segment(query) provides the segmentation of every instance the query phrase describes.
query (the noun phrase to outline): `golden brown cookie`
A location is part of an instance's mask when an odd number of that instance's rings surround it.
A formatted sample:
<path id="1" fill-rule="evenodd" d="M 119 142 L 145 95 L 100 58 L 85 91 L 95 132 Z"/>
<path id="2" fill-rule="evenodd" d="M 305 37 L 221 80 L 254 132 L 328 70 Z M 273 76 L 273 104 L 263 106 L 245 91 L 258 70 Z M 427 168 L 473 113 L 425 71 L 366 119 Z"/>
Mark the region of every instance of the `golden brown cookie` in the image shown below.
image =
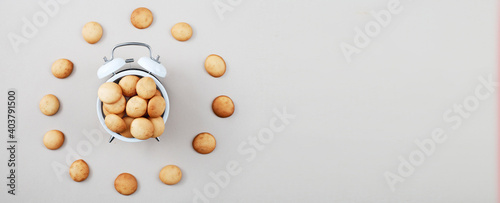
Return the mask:
<path id="1" fill-rule="evenodd" d="M 63 145 L 65 139 L 64 135 L 61 131 L 57 130 L 50 130 L 45 134 L 43 138 L 43 142 L 46 147 L 47 148 L 51 150 L 55 150 L 59 148 Z"/>
<path id="2" fill-rule="evenodd" d="M 108 112 L 104 107 L 103 107 L 102 109 L 104 114 L 104 116 L 106 116 L 113 113 Z M 125 111 L 122 112 L 118 114 L 115 114 L 121 118 L 123 118 L 124 114 L 125 116 Z"/>
<path id="3" fill-rule="evenodd" d="M 136 91 L 139 96 L 144 99 L 149 99 L 153 97 L 155 95 L 156 91 L 156 84 L 154 80 L 150 77 L 142 77 L 137 83 L 136 87 Z"/>
<path id="4" fill-rule="evenodd" d="M 139 29 L 144 29 L 148 27 L 152 24 L 153 20 L 153 16 L 152 12 L 149 9 L 142 7 L 136 9 L 132 12 L 130 20 L 133 25 L 133 26 Z"/>
<path id="5" fill-rule="evenodd" d="M 166 103 L 164 98 L 160 96 L 155 96 L 149 100 L 148 105 L 148 110 L 147 110 L 150 117 L 160 117 L 164 112 L 166 107 Z"/>
<path id="6" fill-rule="evenodd" d="M 83 181 L 88 178 L 89 173 L 89 169 L 88 165 L 84 160 L 80 159 L 75 161 L 71 164 L 69 171 L 69 173 L 71 177 L 74 181 L 79 182 Z"/>
<path id="7" fill-rule="evenodd" d="M 135 119 L 130 117 L 126 117 L 124 118 L 123 119 L 126 125 L 126 130 L 120 133 L 120 135 L 121 135 L 128 138 L 133 138 L 132 134 L 130 132 L 130 126 L 132 122 Z"/>
<path id="8" fill-rule="evenodd" d="M 127 97 L 130 97 L 136 95 L 136 87 L 137 83 L 140 78 L 134 75 L 130 75 L 123 77 L 119 82 L 119 84 L 122 89 L 123 95 Z"/>
<path id="9" fill-rule="evenodd" d="M 118 101 L 112 104 L 103 103 L 103 108 L 107 110 L 106 111 L 113 114 L 117 114 L 117 115 L 123 112 L 124 112 L 126 105 L 126 100 L 124 96 L 122 96 Z"/>
<path id="10" fill-rule="evenodd" d="M 222 95 L 215 98 L 212 104 L 212 108 L 214 113 L 218 116 L 222 118 L 225 118 L 230 116 L 234 113 L 235 107 L 233 101 L 227 96 Z"/>
<path id="11" fill-rule="evenodd" d="M 121 87 L 117 84 L 113 82 L 106 82 L 99 87 L 98 92 L 98 96 L 100 100 L 104 103 L 111 104 L 116 102 L 121 99 L 122 95 L 122 91 Z"/>
<path id="12" fill-rule="evenodd" d="M 226 68 L 226 64 L 223 58 L 218 55 L 212 54 L 207 57 L 205 61 L 205 68 L 208 74 L 209 73 L 211 76 L 216 77 L 220 77 L 225 74 Z"/>
<path id="13" fill-rule="evenodd" d="M 105 123 L 108 128 L 109 129 L 114 132 L 119 133 L 120 133 L 126 130 L 126 125 L 123 119 L 120 117 L 114 114 L 109 114 L 109 115 L 105 117 Z"/>
<path id="14" fill-rule="evenodd" d="M 86 41 L 91 44 L 97 43 L 101 38 L 103 33 L 103 30 L 100 24 L 96 22 L 89 22 L 85 24 L 82 30 L 82 35 L 85 40 Z"/>
<path id="15" fill-rule="evenodd" d="M 193 31 L 191 27 L 188 23 L 182 22 L 181 22 L 174 25 L 171 30 L 171 33 L 174 38 L 179 41 L 186 41 L 190 39 L 193 33 Z"/>
<path id="16" fill-rule="evenodd" d="M 174 185 L 178 183 L 181 179 L 182 177 L 182 173 L 179 167 L 175 165 L 168 165 L 164 167 L 163 167 L 160 172 L 159 175 L 160 180 L 165 184 L 170 185 Z"/>
<path id="17" fill-rule="evenodd" d="M 60 105 L 59 101 L 57 97 L 51 94 L 47 94 L 49 95 L 45 95 L 41 100 L 39 105 L 40 111 L 44 114 L 48 116 L 51 116 L 57 113 L 59 109 Z"/>
<path id="18" fill-rule="evenodd" d="M 116 178 L 114 184 L 116 191 L 123 195 L 128 195 L 132 194 L 137 190 L 138 184 L 136 178 L 132 175 L 128 173 L 122 173 Z"/>
<path id="19" fill-rule="evenodd" d="M 133 96 L 135 97 L 130 98 L 127 103 L 126 106 L 126 112 L 129 117 L 136 118 L 143 116 L 146 113 L 147 109 L 147 104 L 146 100 L 138 96 Z"/>
<path id="20" fill-rule="evenodd" d="M 196 151 L 201 154 L 206 154 L 210 153 L 215 149 L 216 145 L 216 141 L 213 135 L 209 133 L 205 132 L 197 135 L 193 140 L 192 145 L 195 150 Z"/>
<path id="21" fill-rule="evenodd" d="M 152 137 L 154 133 L 154 127 L 151 121 L 145 118 L 144 118 L 140 117 L 142 118 L 137 118 L 133 120 L 130 127 L 130 131 L 133 137 L 142 140 L 148 139 Z"/>
<path id="22" fill-rule="evenodd" d="M 73 68 L 73 64 L 70 60 L 66 59 L 57 59 L 52 65 L 51 70 L 53 75 L 58 78 L 61 79 L 68 77 L 72 72 Z"/>
<path id="23" fill-rule="evenodd" d="M 162 117 L 150 118 L 152 117 L 148 118 L 152 123 L 153 124 L 154 130 L 152 138 L 155 138 L 161 136 L 163 133 L 165 128 L 165 124 L 163 119 Z"/>
<path id="24" fill-rule="evenodd" d="M 160 92 L 157 88 L 154 96 L 162 96 L 161 92 Z"/>

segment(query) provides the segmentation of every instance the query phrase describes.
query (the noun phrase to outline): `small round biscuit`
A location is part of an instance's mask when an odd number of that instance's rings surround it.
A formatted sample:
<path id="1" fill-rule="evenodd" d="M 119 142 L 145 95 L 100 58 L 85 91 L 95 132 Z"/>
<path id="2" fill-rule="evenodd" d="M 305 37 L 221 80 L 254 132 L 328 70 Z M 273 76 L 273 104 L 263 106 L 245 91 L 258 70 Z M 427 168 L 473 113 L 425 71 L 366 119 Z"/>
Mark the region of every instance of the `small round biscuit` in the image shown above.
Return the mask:
<path id="1" fill-rule="evenodd" d="M 160 92 L 157 88 L 154 96 L 162 96 L 161 92 Z"/>
<path id="2" fill-rule="evenodd" d="M 122 89 L 123 95 L 129 97 L 136 95 L 136 85 L 138 81 L 140 78 L 134 75 L 130 75 L 123 77 L 119 82 L 119 84 Z"/>
<path id="3" fill-rule="evenodd" d="M 190 39 L 193 33 L 193 31 L 191 27 L 188 23 L 182 22 L 181 22 L 174 25 L 171 30 L 171 33 L 174 38 L 179 41 L 186 41 Z"/>
<path id="4" fill-rule="evenodd" d="M 123 119 L 117 115 L 113 114 L 109 114 L 105 119 L 105 123 L 108 128 L 109 129 L 114 132 L 119 133 L 120 133 L 126 130 L 126 125 Z"/>
<path id="5" fill-rule="evenodd" d="M 149 99 L 153 97 L 155 95 L 156 91 L 156 84 L 154 80 L 150 77 L 142 77 L 137 83 L 136 87 L 136 91 L 139 96 L 144 99 Z"/>
<path id="6" fill-rule="evenodd" d="M 146 100 L 138 96 L 133 96 L 135 97 L 130 98 L 127 103 L 126 106 L 126 112 L 129 117 L 136 118 L 143 116 L 146 113 L 147 109 L 147 104 Z"/>
<path id="7" fill-rule="evenodd" d="M 165 184 L 170 185 L 174 185 L 178 183 L 181 179 L 182 177 L 182 173 L 179 167 L 175 165 L 168 165 L 164 167 L 163 167 L 160 172 L 159 175 L 160 180 Z"/>
<path id="8" fill-rule="evenodd" d="M 142 118 L 137 118 L 133 120 L 130 127 L 130 131 L 133 137 L 142 140 L 148 139 L 152 137 L 154 133 L 154 128 L 153 124 L 150 120 L 140 117 Z"/>
<path id="9" fill-rule="evenodd" d="M 57 130 L 50 130 L 45 134 L 43 138 L 43 142 L 46 147 L 47 148 L 51 150 L 55 150 L 59 148 L 63 145 L 65 139 L 64 135 L 61 131 Z"/>
<path id="10" fill-rule="evenodd" d="M 45 95 L 41 100 L 39 105 L 40 111 L 44 114 L 48 116 L 51 116 L 57 113 L 59 109 L 60 105 L 59 101 L 57 97 L 51 94 L 47 94 L 49 95 Z"/>
<path id="11" fill-rule="evenodd" d="M 161 136 L 163 133 L 165 128 L 165 124 L 163 119 L 162 117 L 150 118 L 152 117 L 148 118 L 152 123 L 153 124 L 154 130 L 152 138 L 155 138 Z"/>
<path id="12" fill-rule="evenodd" d="M 133 25 L 133 26 L 139 29 L 144 29 L 148 27 L 152 24 L 153 20 L 153 16 L 152 12 L 149 9 L 142 7 L 136 9 L 132 12 L 130 20 Z"/>
<path id="13" fill-rule="evenodd" d="M 116 191 L 123 195 L 128 195 L 132 194 L 137 190 L 138 184 L 136 178 L 132 175 L 128 173 L 122 173 L 115 179 L 114 184 Z"/>
<path id="14" fill-rule="evenodd" d="M 70 60 L 66 59 L 62 58 L 64 59 L 59 59 L 54 62 L 51 67 L 51 71 L 54 76 L 60 79 L 62 79 L 68 77 L 72 72 L 73 68 L 73 64 Z"/>
<path id="15" fill-rule="evenodd" d="M 133 138 L 133 137 L 130 131 L 130 126 L 132 122 L 135 119 L 130 117 L 126 117 L 124 118 L 123 119 L 126 125 L 126 130 L 120 133 L 120 135 L 121 135 L 128 138 Z"/>
<path id="16" fill-rule="evenodd" d="M 79 182 L 83 181 L 88 178 L 89 173 L 89 169 L 88 165 L 84 160 L 80 159 L 75 161 L 71 164 L 69 171 L 69 173 L 71 177 L 74 181 Z"/>
<path id="17" fill-rule="evenodd" d="M 205 132 L 198 134 L 193 140 L 192 145 L 195 150 L 196 151 L 201 154 L 206 154 L 210 153 L 215 149 L 216 145 L 216 141 L 213 135 L 209 133 Z"/>
<path id="18" fill-rule="evenodd" d="M 110 114 L 113 114 L 109 112 L 103 107 L 102 109 L 105 117 Z M 115 114 L 121 118 L 123 118 L 124 114 L 125 116 L 125 111 L 122 112 L 118 114 Z"/>
<path id="19" fill-rule="evenodd" d="M 107 110 L 107 112 L 114 114 L 118 114 L 117 115 L 123 112 L 124 112 L 126 105 L 126 100 L 124 96 L 122 96 L 118 101 L 112 104 L 103 103 L 103 108 Z"/>
<path id="20" fill-rule="evenodd" d="M 101 39 L 103 32 L 103 30 L 100 24 L 96 22 L 87 22 L 82 29 L 82 35 L 85 41 L 86 41 L 91 44 L 95 44 L 96 43 Z"/>
<path id="21" fill-rule="evenodd" d="M 149 100 L 148 105 L 148 109 L 147 111 L 150 117 L 160 117 L 164 112 L 166 107 L 166 103 L 164 98 L 160 96 L 155 96 Z"/>
<path id="22" fill-rule="evenodd" d="M 235 108 L 233 101 L 227 96 L 223 95 L 216 98 L 215 98 L 212 104 L 212 109 L 215 114 L 219 117 L 224 118 L 231 116 L 234 112 Z"/>
<path id="23" fill-rule="evenodd" d="M 207 57 L 205 61 L 205 68 L 208 74 L 209 73 L 211 76 L 216 77 L 220 77 L 225 74 L 226 68 L 226 64 L 223 58 L 218 55 L 212 54 Z"/>
<path id="24" fill-rule="evenodd" d="M 116 102 L 121 99 L 122 95 L 122 91 L 121 87 L 117 84 L 113 82 L 106 82 L 99 87 L 98 92 L 98 96 L 100 100 L 104 103 L 112 104 Z"/>

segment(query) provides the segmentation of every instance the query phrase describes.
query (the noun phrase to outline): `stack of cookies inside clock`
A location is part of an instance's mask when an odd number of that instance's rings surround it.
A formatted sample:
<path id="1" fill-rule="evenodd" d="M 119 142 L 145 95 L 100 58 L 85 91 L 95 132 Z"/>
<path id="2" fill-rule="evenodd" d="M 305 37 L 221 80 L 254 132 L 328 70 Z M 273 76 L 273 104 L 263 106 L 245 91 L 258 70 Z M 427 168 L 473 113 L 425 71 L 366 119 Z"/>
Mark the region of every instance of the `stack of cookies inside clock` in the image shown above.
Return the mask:
<path id="1" fill-rule="evenodd" d="M 108 129 L 121 135 L 128 138 L 136 138 L 142 140 L 159 137 L 164 131 L 165 126 L 162 116 L 166 107 L 166 103 L 161 93 L 157 88 L 155 81 L 150 77 L 144 77 L 140 78 L 134 75 L 129 75 L 120 79 L 118 83 L 112 82 L 107 82 L 101 85 L 98 90 L 98 97 L 103 102 L 102 109 L 105 119 L 105 123 Z"/>

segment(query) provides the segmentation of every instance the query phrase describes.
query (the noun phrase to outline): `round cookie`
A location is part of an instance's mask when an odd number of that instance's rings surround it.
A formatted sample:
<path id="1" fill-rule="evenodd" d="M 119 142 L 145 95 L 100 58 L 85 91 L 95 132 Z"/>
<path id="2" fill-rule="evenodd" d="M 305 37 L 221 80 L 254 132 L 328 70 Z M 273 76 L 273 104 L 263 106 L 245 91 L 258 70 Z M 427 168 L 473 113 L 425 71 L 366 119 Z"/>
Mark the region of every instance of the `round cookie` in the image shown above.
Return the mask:
<path id="1" fill-rule="evenodd" d="M 114 184 L 116 191 L 123 195 L 128 195 L 132 194 L 137 190 L 138 184 L 136 178 L 132 175 L 128 173 L 122 173 L 115 179 Z"/>
<path id="2" fill-rule="evenodd" d="M 205 68 L 208 74 L 209 73 L 211 76 L 216 77 L 220 77 L 225 74 L 226 69 L 226 65 L 224 59 L 218 55 L 212 54 L 207 57 L 205 61 Z"/>
<path id="3" fill-rule="evenodd" d="M 149 99 L 153 97 L 155 95 L 156 91 L 156 84 L 154 80 L 150 77 L 142 77 L 137 83 L 136 87 L 136 91 L 139 96 L 144 99 Z"/>
<path id="4" fill-rule="evenodd" d="M 157 88 L 154 96 L 162 96 L 161 92 L 160 92 Z"/>
<path id="5" fill-rule="evenodd" d="M 45 95 L 41 100 L 39 105 L 40 111 L 44 114 L 48 116 L 51 116 L 57 113 L 59 109 L 60 105 L 59 101 L 57 97 L 51 94 L 47 94 L 49 95 Z"/>
<path id="6" fill-rule="evenodd" d="M 113 114 L 109 112 L 103 107 L 102 109 L 105 117 L 110 114 Z M 125 111 L 122 112 L 118 114 L 115 114 L 121 118 L 123 118 L 124 114 L 125 116 Z"/>
<path id="7" fill-rule="evenodd" d="M 71 164 L 69 171 L 70 176 L 74 181 L 79 182 L 83 181 L 88 178 L 89 173 L 89 169 L 88 165 L 84 160 L 80 159 L 75 161 Z"/>
<path id="8" fill-rule="evenodd" d="M 188 23 L 182 22 L 181 22 L 174 25 L 171 30 L 171 33 L 174 38 L 179 41 L 186 41 L 190 39 L 193 33 L 193 31 L 191 27 Z"/>
<path id="9" fill-rule="evenodd" d="M 122 91 L 121 87 L 117 84 L 113 82 L 106 82 L 99 87 L 98 92 L 98 96 L 99 98 L 103 103 L 112 104 L 116 102 L 121 99 L 122 95 Z"/>
<path id="10" fill-rule="evenodd" d="M 103 30 L 100 24 L 96 22 L 87 22 L 82 29 L 82 35 L 85 41 L 86 41 L 91 44 L 95 44 L 96 43 L 101 39 L 103 32 Z"/>
<path id="11" fill-rule="evenodd" d="M 215 98 L 212 104 L 212 109 L 214 113 L 218 116 L 222 118 L 225 118 L 230 116 L 234 113 L 235 107 L 233 101 L 227 96 L 222 95 Z"/>
<path id="12" fill-rule="evenodd" d="M 182 173 L 179 167 L 175 165 L 168 165 L 164 167 L 163 167 L 160 172 L 159 175 L 160 180 L 165 184 L 170 185 L 174 185 L 178 183 L 181 179 L 182 177 Z"/>
<path id="13" fill-rule="evenodd" d="M 58 59 L 52 64 L 51 69 L 52 74 L 56 77 L 60 79 L 62 79 L 68 77 L 72 72 L 73 68 L 73 64 L 70 60 L 66 59 Z"/>
<path id="14" fill-rule="evenodd" d="M 113 114 L 117 114 L 117 115 L 123 112 L 124 112 L 126 105 L 126 100 L 124 96 L 122 96 L 118 101 L 112 104 L 108 104 L 104 103 L 103 106 L 104 109 L 106 109 L 106 111 Z"/>
<path id="15" fill-rule="evenodd" d="M 134 75 L 129 75 L 124 77 L 119 81 L 119 85 L 122 89 L 123 95 L 127 97 L 130 97 L 136 95 L 136 87 L 137 83 L 140 78 Z"/>
<path id="16" fill-rule="evenodd" d="M 133 137 L 142 140 L 148 139 L 152 137 L 154 133 L 154 128 L 153 124 L 150 120 L 140 117 L 142 118 L 137 118 L 133 120 L 130 127 L 130 131 Z"/>
<path id="17" fill-rule="evenodd" d="M 109 129 L 114 132 L 119 133 L 120 133 L 126 130 L 126 125 L 123 119 L 120 117 L 114 114 L 109 114 L 105 119 L 105 123 L 108 128 Z"/>
<path id="18" fill-rule="evenodd" d="M 127 103 L 126 106 L 126 112 L 129 117 L 136 118 L 143 116 L 146 112 L 147 108 L 147 104 L 146 100 L 138 96 L 133 96 L 135 97 L 130 98 Z"/>
<path id="19" fill-rule="evenodd" d="M 121 135 L 128 138 L 133 138 L 133 137 L 130 131 L 130 126 L 132 122 L 135 119 L 130 117 L 126 117 L 124 118 L 123 119 L 126 125 L 126 130 L 120 133 L 120 135 Z"/>
<path id="20" fill-rule="evenodd" d="M 152 12 L 149 9 L 142 7 L 136 9 L 132 12 L 130 20 L 133 25 L 133 26 L 139 29 L 144 29 L 148 27 L 152 24 L 153 20 L 153 16 Z"/>
<path id="21" fill-rule="evenodd" d="M 45 134 L 43 138 L 43 142 L 46 147 L 47 148 L 51 150 L 55 150 L 59 148 L 63 145 L 65 139 L 64 135 L 61 131 L 57 130 L 50 130 Z"/>
<path id="22" fill-rule="evenodd" d="M 155 117 L 160 117 L 163 113 L 164 112 L 166 107 L 166 103 L 164 98 L 160 96 L 155 96 L 149 100 L 147 110 L 149 116 L 154 118 Z"/>
<path id="23" fill-rule="evenodd" d="M 162 117 L 150 118 L 152 117 L 148 118 L 151 122 L 153 124 L 154 130 L 152 138 L 155 138 L 161 136 L 163 133 L 165 128 L 165 124 L 163 119 Z"/>
<path id="24" fill-rule="evenodd" d="M 210 153 L 215 149 L 216 145 L 216 141 L 213 135 L 209 134 L 211 133 L 204 132 L 197 135 L 193 140 L 192 145 L 195 150 L 196 151 L 201 154 L 206 154 Z"/>

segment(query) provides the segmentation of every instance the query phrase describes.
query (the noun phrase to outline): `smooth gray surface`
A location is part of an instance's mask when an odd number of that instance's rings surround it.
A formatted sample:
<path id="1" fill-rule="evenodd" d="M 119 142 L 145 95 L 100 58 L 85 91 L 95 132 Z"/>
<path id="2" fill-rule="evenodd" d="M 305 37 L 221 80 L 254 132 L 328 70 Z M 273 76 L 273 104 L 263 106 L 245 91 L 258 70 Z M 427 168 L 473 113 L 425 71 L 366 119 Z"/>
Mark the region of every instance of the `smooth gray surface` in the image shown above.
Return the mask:
<path id="1" fill-rule="evenodd" d="M 208 199 L 215 202 L 497 202 L 497 93 L 485 100 L 457 130 L 450 130 L 450 125 L 442 119 L 442 114 L 474 93 L 479 77 L 491 75 L 497 81 L 497 0 L 400 1 L 403 9 L 350 63 L 343 56 L 338 45 L 343 42 L 353 44 L 354 27 L 362 27 L 374 19 L 369 11 L 385 9 L 389 0 L 325 1 L 243 1 L 224 14 L 222 21 L 214 8 L 213 1 L 72 1 L 60 6 L 60 10 L 31 38 L 15 52 L 7 37 L 9 33 L 21 34 L 24 16 L 29 19 L 42 10 L 38 3 L 48 1 L 2 1 L 1 5 L 0 54 L 2 58 L 0 102 L 5 105 L 7 88 L 18 89 L 18 148 L 18 191 L 15 197 L 6 194 L 5 186 L 0 187 L 0 202 L 146 202 L 192 202 L 196 192 L 214 182 L 208 173 L 223 171 L 231 160 L 240 163 L 241 173 L 231 177 L 230 183 Z M 108 137 L 97 119 L 95 105 L 98 87 L 104 80 L 97 80 L 96 71 L 114 45 L 125 41 L 138 41 L 150 44 L 168 70 L 168 76 L 161 80 L 170 95 L 171 113 L 160 143 L 153 140 L 139 143 L 107 142 Z M 398 156 L 408 157 L 410 153 L 418 149 L 412 141 L 430 137 L 431 132 L 438 127 L 444 128 L 449 136 L 445 143 L 438 145 L 435 152 L 392 192 L 384 177 L 385 171 L 396 172 L 399 163 Z M 94 130 L 103 136 L 87 152 L 76 156 L 84 159 L 91 168 L 91 176 L 82 183 L 73 182 L 64 168 L 60 181 L 53 165 L 59 163 L 66 166 L 66 156 L 90 141 L 84 134 Z M 275 116 L 273 110 L 284 109 L 296 116 L 251 160 L 251 155 L 238 153 L 238 146 L 269 126 Z M 236 104 L 236 112 L 226 120 L 216 117 L 211 111 L 211 100 L 222 94 L 229 95 Z M 114 191 L 113 180 L 122 172 L 132 173 L 138 179 L 139 189 L 132 196 L 123 196 Z M 215 134 L 218 146 L 210 155 L 200 155 L 192 149 L 191 142 L 195 135 L 205 131 Z M 225 59 L 228 69 L 222 78 L 213 78 L 206 73 L 203 67 L 205 57 L 215 52 Z M 150 28 L 139 30 L 130 25 L 130 13 L 139 6 L 149 7 L 155 16 Z M 168 164 L 177 164 L 183 171 L 183 180 L 175 186 L 164 185 L 158 178 L 159 169 Z M 88 21 L 98 21 L 103 27 L 105 36 L 96 44 L 90 45 L 81 38 L 81 28 Z M 55 116 L 47 117 L 38 111 L 38 103 L 44 94 L 54 93 L 61 101 L 61 109 Z M 50 67 L 57 58 L 67 58 L 74 62 L 75 68 L 71 76 L 62 80 L 51 76 Z M 42 143 L 44 132 L 57 128 L 65 133 L 66 141 L 60 149 L 53 151 L 47 150 Z M 188 42 L 178 42 L 170 36 L 170 29 L 176 22 L 189 22 L 195 31 L 193 36 Z M 147 55 L 147 49 L 123 48 L 116 52 L 117 56 L 138 58 Z M 0 152 L 0 174 L 7 174 L 7 151 L 3 148 Z M 6 106 L 0 108 L 2 133 L 6 126 Z M 5 143 L 6 133 L 0 140 Z M 68 157 L 71 162 L 77 157 Z"/>

